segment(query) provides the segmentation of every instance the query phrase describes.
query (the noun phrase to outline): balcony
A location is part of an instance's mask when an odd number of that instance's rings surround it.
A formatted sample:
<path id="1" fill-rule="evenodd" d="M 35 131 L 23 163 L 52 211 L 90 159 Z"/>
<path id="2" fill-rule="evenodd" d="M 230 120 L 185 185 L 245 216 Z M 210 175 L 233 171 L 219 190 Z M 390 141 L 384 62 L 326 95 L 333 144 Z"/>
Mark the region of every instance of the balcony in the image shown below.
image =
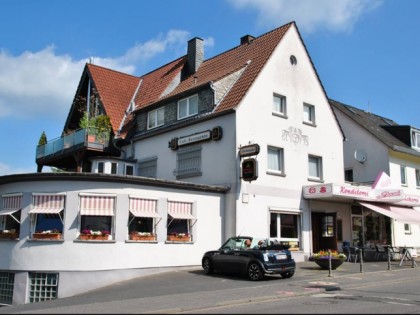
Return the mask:
<path id="1" fill-rule="evenodd" d="M 112 144 L 110 132 L 104 132 L 100 133 L 96 131 L 96 128 L 91 127 L 87 129 L 80 129 L 76 131 L 59 138 L 48 141 L 45 145 L 39 145 L 36 149 L 36 163 L 38 164 L 38 168 L 46 165 L 74 171 L 78 166 L 82 162 L 93 156 L 113 155 L 118 155 L 118 153 Z"/>

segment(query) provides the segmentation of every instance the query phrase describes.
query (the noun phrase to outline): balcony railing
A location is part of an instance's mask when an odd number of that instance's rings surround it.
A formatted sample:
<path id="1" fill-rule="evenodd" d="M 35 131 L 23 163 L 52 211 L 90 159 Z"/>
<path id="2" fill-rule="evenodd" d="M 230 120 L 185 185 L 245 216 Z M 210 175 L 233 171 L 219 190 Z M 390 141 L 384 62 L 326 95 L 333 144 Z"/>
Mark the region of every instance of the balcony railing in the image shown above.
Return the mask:
<path id="1" fill-rule="evenodd" d="M 109 146 L 110 132 L 106 132 L 100 133 L 96 131 L 92 126 L 88 129 L 80 129 L 72 133 L 59 138 L 54 139 L 47 142 L 46 144 L 37 146 L 36 153 L 36 160 L 41 159 L 46 157 L 52 155 L 76 148 L 84 147 L 98 149 L 104 149 Z"/>

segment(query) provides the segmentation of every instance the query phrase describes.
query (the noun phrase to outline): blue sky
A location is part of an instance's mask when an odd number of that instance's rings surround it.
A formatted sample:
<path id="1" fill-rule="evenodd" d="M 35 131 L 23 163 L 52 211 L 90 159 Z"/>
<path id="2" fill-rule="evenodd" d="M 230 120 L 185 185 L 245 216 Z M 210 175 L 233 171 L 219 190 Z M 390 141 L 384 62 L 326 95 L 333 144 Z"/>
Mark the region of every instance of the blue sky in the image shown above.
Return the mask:
<path id="1" fill-rule="evenodd" d="M 420 29 L 420 0 L 177 0 L 65 0 L 0 0 L 0 130 L 3 140 L 0 151 L 0 175 L 36 172 L 35 151 L 41 133 L 45 131 L 49 141 L 60 136 L 85 64 L 90 59 L 96 64 L 135 75 L 142 75 L 186 53 L 187 40 L 197 36 L 205 39 L 205 59 L 239 45 L 240 37 L 249 34 L 257 37 L 292 20 L 296 23 L 328 97 L 391 119 L 402 125 L 411 125 L 420 129 L 420 37 L 418 33 Z M 42 171 L 50 171 L 47 166 Z"/>

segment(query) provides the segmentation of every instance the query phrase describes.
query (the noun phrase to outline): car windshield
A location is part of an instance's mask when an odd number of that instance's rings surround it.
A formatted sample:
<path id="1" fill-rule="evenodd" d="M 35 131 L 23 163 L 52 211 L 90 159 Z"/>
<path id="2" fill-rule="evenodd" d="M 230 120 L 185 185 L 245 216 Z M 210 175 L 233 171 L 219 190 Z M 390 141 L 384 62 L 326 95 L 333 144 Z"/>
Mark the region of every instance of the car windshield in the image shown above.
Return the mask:
<path id="1" fill-rule="evenodd" d="M 257 237 L 247 237 L 243 236 L 245 237 L 233 237 L 229 239 L 225 242 L 221 248 L 223 250 L 231 250 L 252 249 L 257 249 L 261 247 L 266 247 L 274 242 L 269 240 L 271 239 Z"/>

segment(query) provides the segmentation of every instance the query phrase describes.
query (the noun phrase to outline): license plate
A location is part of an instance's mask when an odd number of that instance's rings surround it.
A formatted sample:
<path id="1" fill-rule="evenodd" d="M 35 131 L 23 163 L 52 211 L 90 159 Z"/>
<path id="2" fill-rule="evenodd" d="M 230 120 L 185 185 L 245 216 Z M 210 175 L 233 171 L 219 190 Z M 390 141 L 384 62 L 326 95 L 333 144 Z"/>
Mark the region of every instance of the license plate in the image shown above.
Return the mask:
<path id="1" fill-rule="evenodd" d="M 287 255 L 285 254 L 277 254 L 275 255 L 277 260 L 282 260 L 287 259 Z"/>

